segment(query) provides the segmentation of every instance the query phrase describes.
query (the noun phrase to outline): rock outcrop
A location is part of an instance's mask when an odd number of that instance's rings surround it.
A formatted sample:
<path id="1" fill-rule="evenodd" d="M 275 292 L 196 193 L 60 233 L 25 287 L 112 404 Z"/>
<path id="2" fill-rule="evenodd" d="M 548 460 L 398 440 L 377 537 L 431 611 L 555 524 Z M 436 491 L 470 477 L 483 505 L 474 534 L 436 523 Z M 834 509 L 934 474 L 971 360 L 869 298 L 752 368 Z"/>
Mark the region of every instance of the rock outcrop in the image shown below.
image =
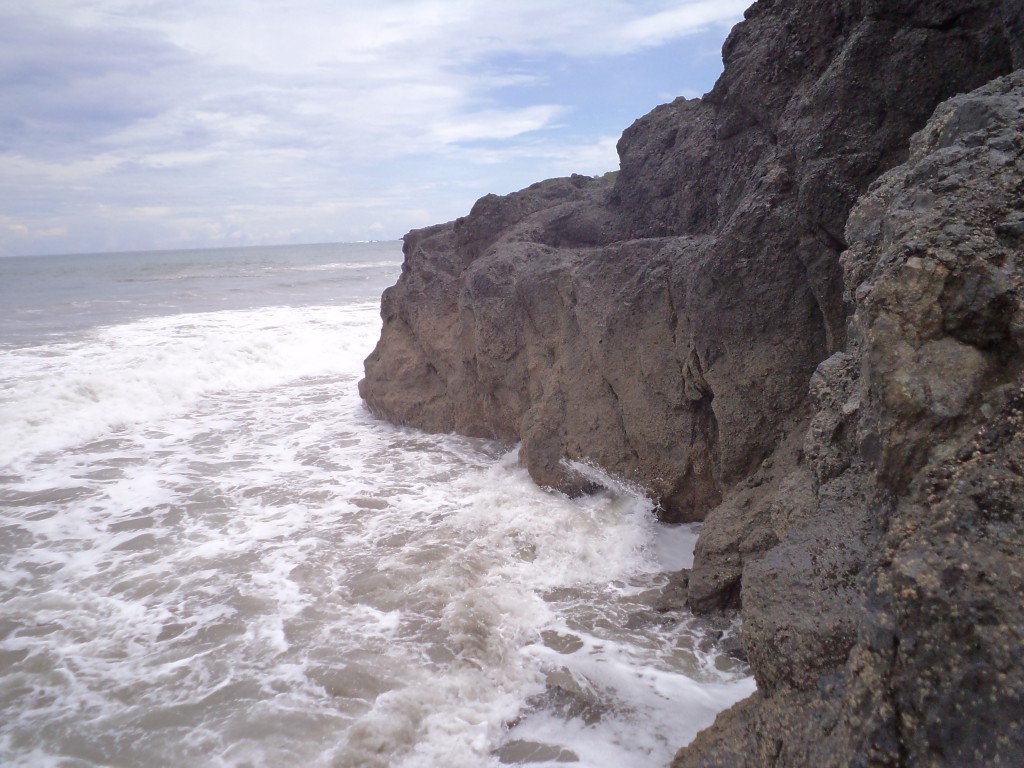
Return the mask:
<path id="1" fill-rule="evenodd" d="M 1012 53 L 1000 2 L 771 2 L 760 0 L 725 44 L 726 72 L 706 98 L 661 106 L 626 130 L 620 142 L 621 170 L 613 183 L 581 177 L 544 182 L 507 197 L 486 196 L 462 220 L 409 234 L 403 278 L 383 297 L 384 330 L 361 390 L 372 411 L 385 418 L 434 431 L 452 431 L 522 442 L 522 456 L 537 482 L 572 492 L 584 481 L 568 472 L 562 458 L 585 459 L 641 484 L 661 502 L 667 519 L 699 520 L 758 469 L 787 433 L 802 432 L 807 416 L 807 383 L 817 363 L 844 345 L 846 315 L 838 263 L 846 217 L 854 201 L 881 172 L 905 159 L 907 140 L 943 99 L 1010 71 Z"/>
<path id="2" fill-rule="evenodd" d="M 758 0 L 724 45 L 725 73 L 705 98 L 664 104 L 626 130 L 619 144 L 621 171 L 613 178 L 557 178 L 505 197 L 483 197 L 465 219 L 408 234 L 402 277 L 382 298 L 383 331 L 359 388 L 372 412 L 399 423 L 521 442 L 520 454 L 536 481 L 568 493 L 586 493 L 589 483 L 564 460 L 581 459 L 633 480 L 656 499 L 666 520 L 705 520 L 687 590 L 694 611 L 743 608 L 745 644 L 760 690 L 725 714 L 677 759 L 677 766 L 1023 765 L 1024 679 L 1017 653 L 1024 643 L 1022 531 L 1022 288 L 1024 231 L 1024 74 L 997 79 L 1024 65 L 1024 3 L 1010 0 Z"/>
<path id="3" fill-rule="evenodd" d="M 968 94 L 946 101 L 912 142 L 910 161 L 884 175 L 854 208 L 847 226 L 848 248 L 841 260 L 854 309 L 847 348 L 819 364 L 809 387 L 815 408 L 804 446 L 805 463 L 790 476 L 788 485 L 812 491 L 798 513 L 775 523 L 779 544 L 744 569 L 742 579 L 744 638 L 758 683 L 757 696 L 727 714 L 676 759 L 675 766 L 1024 766 L 1024 564 L 1020 561 L 1024 532 L 1024 69 Z"/>

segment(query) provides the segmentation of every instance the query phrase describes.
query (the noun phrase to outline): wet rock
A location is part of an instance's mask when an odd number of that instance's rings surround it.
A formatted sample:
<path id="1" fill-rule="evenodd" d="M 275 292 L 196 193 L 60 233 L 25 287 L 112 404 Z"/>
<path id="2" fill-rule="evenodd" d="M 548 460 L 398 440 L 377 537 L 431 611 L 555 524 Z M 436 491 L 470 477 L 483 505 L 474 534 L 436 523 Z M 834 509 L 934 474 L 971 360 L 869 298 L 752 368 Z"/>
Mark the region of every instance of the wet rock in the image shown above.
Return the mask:
<path id="1" fill-rule="evenodd" d="M 545 692 L 528 701 L 528 707 L 536 709 L 541 709 L 556 713 L 565 720 L 580 719 L 587 725 L 595 724 L 608 714 L 609 708 L 600 692 L 587 680 L 578 678 L 564 667 L 547 672 Z"/>
<path id="2" fill-rule="evenodd" d="M 723 637 L 719 645 L 720 650 L 732 659 L 745 663 L 749 663 L 749 656 L 740 634 L 737 632 Z"/>
<path id="3" fill-rule="evenodd" d="M 579 762 L 579 757 L 571 750 L 563 747 L 522 740 L 514 740 L 503 745 L 494 753 L 501 763 L 511 765 L 519 765 L 535 763 L 574 763 Z"/>
<path id="4" fill-rule="evenodd" d="M 573 634 L 565 634 L 546 629 L 542 634 L 542 639 L 545 646 L 561 654 L 571 654 L 579 650 L 584 647 L 583 641 L 577 636 Z"/>

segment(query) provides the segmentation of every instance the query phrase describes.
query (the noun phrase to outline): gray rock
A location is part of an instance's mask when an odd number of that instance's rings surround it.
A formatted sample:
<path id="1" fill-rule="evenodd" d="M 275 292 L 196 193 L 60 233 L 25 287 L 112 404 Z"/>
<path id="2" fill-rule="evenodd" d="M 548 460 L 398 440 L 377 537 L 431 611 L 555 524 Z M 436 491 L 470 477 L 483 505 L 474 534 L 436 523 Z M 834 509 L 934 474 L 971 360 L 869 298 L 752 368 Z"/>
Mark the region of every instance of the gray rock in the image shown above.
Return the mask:
<path id="1" fill-rule="evenodd" d="M 745 649 L 761 689 L 725 714 L 675 759 L 678 766 L 1007 766 L 1024 764 L 1022 535 L 1024 335 L 1024 71 L 993 80 L 1024 64 L 1020 0 L 758 0 L 724 45 L 725 72 L 708 96 L 662 106 L 627 129 L 619 145 L 621 170 L 617 177 L 552 179 L 507 197 L 483 197 L 465 218 L 407 235 L 402 277 L 382 298 L 383 333 L 359 389 L 374 414 L 433 431 L 454 431 L 521 443 L 521 459 L 538 482 L 572 495 L 592 487 L 566 460 L 584 459 L 637 483 L 656 499 L 666 520 L 705 520 L 687 587 L 689 605 L 698 612 L 742 607 Z"/>
<path id="2" fill-rule="evenodd" d="M 759 686 L 758 696 L 739 707 L 742 716 L 724 715 L 676 758 L 677 766 L 721 766 L 721 755 L 740 755 L 736 765 L 814 766 L 1014 766 L 1024 764 L 1024 588 L 1019 554 L 1024 543 L 1024 348 L 1021 344 L 1024 251 L 996 228 L 1024 205 L 1024 74 L 1024 69 L 944 104 L 913 140 L 909 161 L 882 177 L 852 212 L 847 232 L 851 248 L 841 257 L 855 305 L 848 350 L 821 363 L 811 383 L 814 413 L 804 446 L 815 477 L 813 510 L 803 509 L 767 555 L 745 563 L 742 576 L 744 638 Z M 794 718 L 796 701 L 810 717 Z"/>
<path id="3" fill-rule="evenodd" d="M 573 494 L 588 488 L 560 459 L 585 459 L 645 487 L 670 520 L 699 520 L 770 457 L 786 435 L 805 430 L 807 383 L 818 362 L 843 347 L 847 312 L 838 262 L 846 216 L 854 200 L 881 171 L 904 159 L 906 141 L 942 99 L 1008 70 L 1011 55 L 997 1 L 970 3 L 970 13 L 946 13 L 925 3 L 883 4 L 760 1 L 725 44 L 726 71 L 712 92 L 700 101 L 676 100 L 627 128 L 619 144 L 621 170 L 614 181 L 575 177 L 544 182 L 507 197 L 486 196 L 464 219 L 408 235 L 403 276 L 383 299 L 384 330 L 359 388 L 373 413 L 432 431 L 455 431 L 523 443 L 522 459 L 538 482 Z M 877 77 L 877 61 L 887 61 L 888 77 Z"/>

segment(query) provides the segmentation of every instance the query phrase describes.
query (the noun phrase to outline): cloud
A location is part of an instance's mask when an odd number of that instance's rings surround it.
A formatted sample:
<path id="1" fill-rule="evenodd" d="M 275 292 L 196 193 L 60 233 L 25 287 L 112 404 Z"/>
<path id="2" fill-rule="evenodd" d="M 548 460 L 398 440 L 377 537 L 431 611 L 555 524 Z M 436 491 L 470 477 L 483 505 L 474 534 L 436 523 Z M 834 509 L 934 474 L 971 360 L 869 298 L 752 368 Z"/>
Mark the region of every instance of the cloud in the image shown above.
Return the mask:
<path id="1" fill-rule="evenodd" d="M 5 106 L 0 142 L 0 150 L 42 153 L 58 158 L 77 152 L 83 142 L 88 142 L 121 125 L 160 113 L 174 101 L 173 72 L 183 70 L 191 63 L 183 53 L 151 33 L 101 28 L 75 28 L 60 20 L 34 12 L 21 15 L 0 12 L 0 82 Z M 158 76 L 163 85 L 155 90 L 151 84 Z"/>
<path id="2" fill-rule="evenodd" d="M 639 46 L 655 46 L 677 37 L 684 36 L 726 19 L 736 19 L 749 4 L 746 0 L 707 0 L 708 1 L 684 4 L 649 15 L 637 18 L 624 25 L 616 34 L 627 50 Z"/>
<path id="3" fill-rule="evenodd" d="M 509 139 L 531 132 L 540 130 L 549 125 L 554 118 L 565 112 L 565 108 L 557 105 L 540 105 L 518 110 L 487 110 L 463 116 L 458 122 L 439 121 L 433 128 L 433 136 L 444 144 L 491 139 Z"/>
<path id="4" fill-rule="evenodd" d="M 483 0 L 384 0 L 362 4 L 315 0 L 176 0 L 49 0 L 45 3 L 0 6 L 0 208 L 11 220 L 0 232 L 0 248 L 9 252 L 76 251 L 214 244 L 228 239 L 270 243 L 274 237 L 309 240 L 401 235 L 407 228 L 463 214 L 475 198 L 489 191 L 505 192 L 547 176 L 577 170 L 596 173 L 615 167 L 614 138 L 628 122 L 672 93 L 706 90 L 719 65 L 693 61 L 691 81 L 677 64 L 690 48 L 717 47 L 746 2 L 614 0 L 584 4 L 530 0 L 501 4 Z M 671 47 L 675 67 L 662 58 Z"/>

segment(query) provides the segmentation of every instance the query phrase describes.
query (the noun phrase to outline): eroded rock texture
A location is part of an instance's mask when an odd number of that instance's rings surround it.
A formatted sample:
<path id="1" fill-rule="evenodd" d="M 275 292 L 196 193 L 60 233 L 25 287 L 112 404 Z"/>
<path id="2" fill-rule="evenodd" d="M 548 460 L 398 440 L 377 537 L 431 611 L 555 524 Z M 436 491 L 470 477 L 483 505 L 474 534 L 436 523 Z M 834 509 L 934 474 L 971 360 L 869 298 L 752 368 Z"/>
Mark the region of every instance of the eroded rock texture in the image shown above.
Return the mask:
<path id="1" fill-rule="evenodd" d="M 758 695 L 728 713 L 677 758 L 675 766 L 1024 766 L 1024 502 L 1024 70 L 942 104 L 924 130 L 913 138 L 910 161 L 883 176 L 853 210 L 846 232 L 850 245 L 841 260 L 854 304 L 849 346 L 820 364 L 810 383 L 815 410 L 804 446 L 805 462 L 789 476 L 788 485 L 812 492 L 797 514 L 775 526 L 780 543 L 742 571 L 744 638 L 758 682 Z"/>
<path id="2" fill-rule="evenodd" d="M 802 432 L 807 414 L 807 382 L 817 363 L 844 345 L 845 308 L 838 263 L 846 217 L 855 199 L 880 172 L 905 158 L 907 140 L 941 100 L 1010 70 L 1011 50 L 999 2 L 771 2 L 760 0 L 725 44 L 726 72 L 703 100 L 678 100 L 655 110 L 626 130 L 620 142 L 621 170 L 615 182 L 579 177 L 547 181 L 506 197 L 486 196 L 462 220 L 409 234 L 403 277 L 383 298 L 384 329 L 379 346 L 367 361 L 361 392 L 376 415 L 433 431 L 452 431 L 522 442 L 522 456 L 536 481 L 570 492 L 584 482 L 567 470 L 562 458 L 585 459 L 642 484 L 660 500 L 669 519 L 701 519 L 738 484 L 753 474 L 791 432 Z"/>
<path id="3" fill-rule="evenodd" d="M 759 684 L 759 693 L 726 713 L 676 760 L 679 766 L 1024 765 L 1019 727 L 1024 718 L 1019 651 L 1024 644 L 1021 603 L 1021 407 L 1021 249 L 1024 242 L 1020 73 L 948 102 L 1024 65 L 1024 2 L 1013 0 L 758 0 L 724 45 L 725 72 L 709 95 L 661 106 L 626 130 L 619 144 L 621 170 L 615 179 L 557 178 L 504 197 L 486 196 L 463 219 L 408 234 L 402 278 L 382 297 L 383 332 L 359 389 L 374 414 L 421 428 L 521 441 L 521 457 L 537 482 L 572 494 L 588 490 L 564 459 L 584 459 L 635 481 L 655 497 L 668 520 L 705 520 L 688 584 L 688 601 L 696 612 L 742 607 L 746 648 Z"/>

